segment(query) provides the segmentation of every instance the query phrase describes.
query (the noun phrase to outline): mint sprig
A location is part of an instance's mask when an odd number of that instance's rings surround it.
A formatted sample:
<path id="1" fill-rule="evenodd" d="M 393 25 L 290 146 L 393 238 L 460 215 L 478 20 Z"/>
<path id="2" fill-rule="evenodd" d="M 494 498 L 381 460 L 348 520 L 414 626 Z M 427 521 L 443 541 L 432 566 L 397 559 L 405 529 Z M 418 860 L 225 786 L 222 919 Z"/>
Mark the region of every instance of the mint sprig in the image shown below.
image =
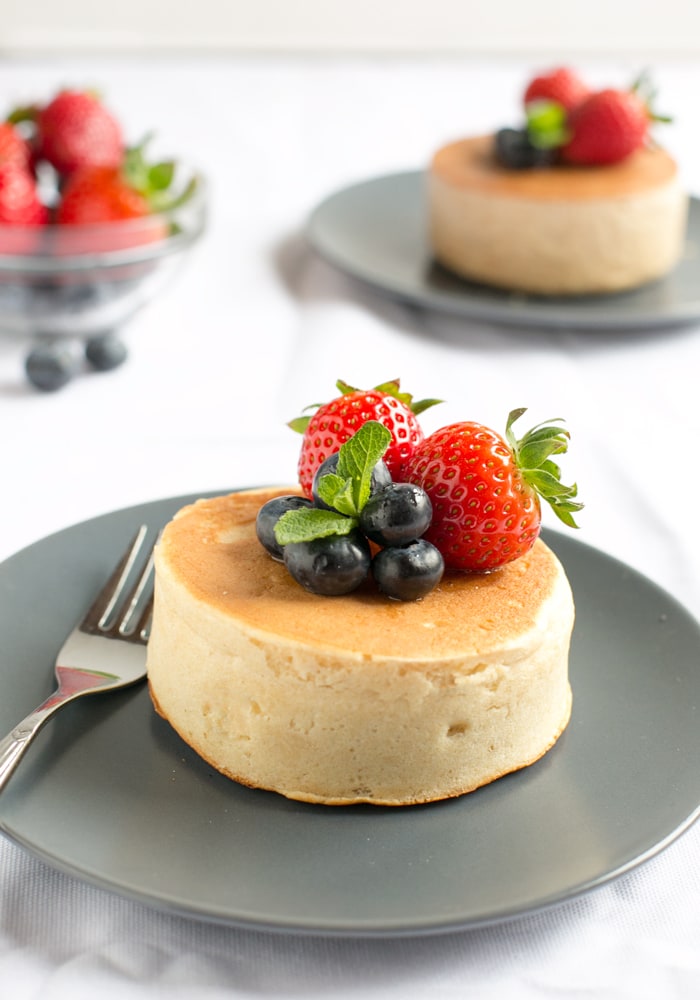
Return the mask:
<path id="1" fill-rule="evenodd" d="M 277 542 L 282 546 L 292 543 L 310 541 L 317 538 L 327 537 L 333 535 L 345 535 L 350 533 L 357 524 L 356 520 L 335 512 L 318 508 L 302 508 L 295 510 L 291 510 L 282 515 L 275 525 L 274 532 Z"/>
<path id="2" fill-rule="evenodd" d="M 569 140 L 568 118 L 566 109 L 559 102 L 547 100 L 537 100 L 527 105 L 526 112 L 526 124 L 528 137 L 533 146 L 543 150 L 560 148 Z"/>
<path id="3" fill-rule="evenodd" d="M 321 477 L 317 487 L 319 498 L 334 510 L 326 510 L 314 507 L 288 511 L 280 517 L 274 529 L 275 538 L 280 545 L 311 541 L 317 538 L 348 534 L 359 524 L 359 515 L 370 497 L 372 472 L 378 461 L 382 459 L 391 441 L 391 432 L 379 421 L 368 421 L 339 449 L 337 471 Z"/>
<path id="4" fill-rule="evenodd" d="M 367 421 L 340 449 L 336 478 L 343 480 L 343 485 L 338 492 L 338 497 L 352 509 L 343 511 L 351 516 L 359 516 L 370 495 L 372 471 L 377 463 L 384 455 L 392 439 L 390 431 L 378 421 Z M 320 484 L 327 478 L 322 476 Z M 330 504 L 337 508 L 337 503 Z"/>

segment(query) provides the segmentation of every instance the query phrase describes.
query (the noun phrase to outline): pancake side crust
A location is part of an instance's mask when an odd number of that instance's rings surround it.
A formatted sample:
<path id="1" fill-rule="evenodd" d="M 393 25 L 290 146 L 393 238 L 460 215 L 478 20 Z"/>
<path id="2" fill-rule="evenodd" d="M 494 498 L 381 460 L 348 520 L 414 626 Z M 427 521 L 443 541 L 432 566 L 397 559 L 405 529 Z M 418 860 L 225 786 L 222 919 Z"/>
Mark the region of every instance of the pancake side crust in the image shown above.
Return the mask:
<path id="1" fill-rule="evenodd" d="M 505 169 L 496 162 L 492 152 L 492 136 L 482 136 L 451 143 L 436 152 L 428 169 L 427 192 L 430 243 L 436 261 L 463 278 L 513 291 L 545 295 L 584 295 L 617 292 L 637 287 L 669 273 L 683 256 L 689 198 L 680 183 L 676 163 L 662 148 L 640 150 L 621 163 L 606 167 L 580 167 L 564 166 L 518 171 Z"/>

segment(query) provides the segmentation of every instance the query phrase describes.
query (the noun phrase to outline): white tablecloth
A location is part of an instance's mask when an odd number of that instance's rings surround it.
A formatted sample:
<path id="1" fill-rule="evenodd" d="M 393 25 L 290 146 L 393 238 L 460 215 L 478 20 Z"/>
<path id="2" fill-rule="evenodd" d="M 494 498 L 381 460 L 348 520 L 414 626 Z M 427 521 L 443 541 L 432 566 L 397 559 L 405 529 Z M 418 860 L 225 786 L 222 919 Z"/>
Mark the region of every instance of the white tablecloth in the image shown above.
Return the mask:
<path id="1" fill-rule="evenodd" d="M 2 434 L 1 559 L 70 523 L 148 499 L 294 479 L 298 440 L 284 424 L 307 404 L 328 398 L 338 377 L 365 387 L 398 375 L 417 397 L 436 395 L 448 401 L 423 419 L 428 430 L 452 420 L 475 419 L 501 429 L 510 408 L 527 405 L 532 422 L 564 415 L 573 435 L 566 466 L 586 503 L 578 536 L 650 576 L 700 617 L 700 551 L 696 508 L 700 326 L 641 333 L 538 331 L 466 321 L 398 305 L 349 281 L 312 254 L 302 234 L 308 212 L 324 195 L 356 179 L 422 166 L 433 147 L 454 136 L 488 129 L 517 117 L 517 92 L 529 67 L 514 62 L 422 59 L 189 58 L 155 62 L 136 57 L 126 60 L 6 61 L 0 65 L 0 96 L 5 106 L 43 95 L 64 83 L 97 85 L 128 124 L 133 141 L 155 125 L 162 150 L 182 153 L 205 168 L 211 181 L 211 218 L 207 234 L 177 283 L 133 321 L 128 331 L 131 360 L 113 374 L 84 374 L 59 394 L 38 394 L 23 381 L 23 344 L 0 339 L 0 427 Z M 46 1000 L 260 997 L 532 998 L 575 997 L 640 1000 L 700 996 L 700 828 L 695 825 L 657 857 L 606 887 L 548 911 L 493 927 L 420 939 L 372 940 L 290 936 L 211 925 L 161 913 L 65 876 L 0 838 L 0 995 Z M 700 142 L 697 131 L 698 70 L 690 65 L 657 65 L 661 107 L 677 116 L 665 134 L 692 191 L 700 188 Z M 590 65 L 594 82 L 625 82 L 638 66 Z"/>

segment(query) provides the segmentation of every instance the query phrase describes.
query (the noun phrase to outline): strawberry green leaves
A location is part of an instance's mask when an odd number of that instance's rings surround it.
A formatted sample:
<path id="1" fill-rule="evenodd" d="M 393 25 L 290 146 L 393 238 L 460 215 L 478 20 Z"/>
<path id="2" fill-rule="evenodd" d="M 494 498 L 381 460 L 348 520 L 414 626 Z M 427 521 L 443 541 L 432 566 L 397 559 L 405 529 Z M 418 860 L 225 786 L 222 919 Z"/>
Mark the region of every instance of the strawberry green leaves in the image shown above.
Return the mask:
<path id="1" fill-rule="evenodd" d="M 282 515 L 275 527 L 275 536 L 280 546 L 295 542 L 303 542 L 335 534 L 342 535 L 348 534 L 357 526 L 359 515 L 370 496 L 372 471 L 385 453 L 391 441 L 391 433 L 379 421 L 368 421 L 339 449 L 337 471 L 321 477 L 318 486 L 318 494 L 322 501 L 333 509 L 311 508 L 289 511 Z"/>
<path id="2" fill-rule="evenodd" d="M 577 485 L 567 486 L 561 482 L 561 469 L 550 457 L 567 452 L 570 435 L 566 429 L 557 425 L 561 423 L 561 417 L 539 424 L 518 440 L 515 435 L 512 425 L 526 412 L 524 407 L 510 411 L 506 426 L 506 438 L 524 479 L 550 506 L 558 518 L 569 527 L 578 527 L 572 515 L 581 510 L 584 505 L 576 499 L 578 491 Z"/>
<path id="3" fill-rule="evenodd" d="M 429 408 L 444 401 L 430 398 L 420 401 L 414 401 L 412 394 L 400 391 L 400 381 L 398 378 L 380 384 L 374 387 L 376 391 L 381 392 L 398 400 L 412 412 L 417 416 Z M 342 380 L 336 381 L 336 388 L 344 395 L 346 395 L 361 391 Z"/>
<path id="4" fill-rule="evenodd" d="M 646 108 L 651 121 L 667 124 L 673 122 L 673 117 L 668 115 L 658 113 L 654 107 L 655 100 L 658 94 L 658 90 L 654 84 L 648 70 L 644 69 L 633 82 L 630 88 L 631 93 L 636 94 L 644 104 Z"/>
<path id="5" fill-rule="evenodd" d="M 125 151 L 122 169 L 125 179 L 131 188 L 141 194 L 147 200 L 151 212 L 168 212 L 182 205 L 193 195 L 197 185 L 196 177 L 191 178 L 182 191 L 175 191 L 174 184 L 176 178 L 177 164 L 175 160 L 166 160 L 150 163 L 146 156 L 146 149 L 153 136 L 149 133 L 138 146 L 130 147 Z"/>
<path id="6" fill-rule="evenodd" d="M 424 412 L 431 407 L 442 402 L 442 400 L 430 398 L 418 401 L 413 401 L 413 396 L 409 393 L 400 391 L 400 379 L 394 379 L 375 386 L 372 391 L 395 399 L 416 416 Z M 294 431 L 303 435 L 306 431 L 311 420 L 311 416 L 309 412 L 317 410 L 327 404 L 316 403 L 306 406 L 302 415 L 289 421 L 288 426 Z M 341 396 L 351 396 L 363 391 L 342 380 L 336 380 L 336 388 Z"/>

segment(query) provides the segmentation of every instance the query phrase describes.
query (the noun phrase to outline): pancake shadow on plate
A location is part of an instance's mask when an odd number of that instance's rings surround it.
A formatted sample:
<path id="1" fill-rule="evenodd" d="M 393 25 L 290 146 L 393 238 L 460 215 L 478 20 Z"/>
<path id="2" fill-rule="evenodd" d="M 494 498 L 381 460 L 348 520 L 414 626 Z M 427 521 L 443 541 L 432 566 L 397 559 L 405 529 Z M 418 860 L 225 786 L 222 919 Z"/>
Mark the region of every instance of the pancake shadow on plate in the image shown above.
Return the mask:
<path id="1" fill-rule="evenodd" d="M 651 311 L 657 310 L 660 297 L 672 302 L 676 295 L 674 288 L 678 276 L 674 274 L 636 290 L 585 297 L 553 297 L 529 295 L 506 291 L 460 278 L 426 255 L 421 276 L 426 291 L 445 300 L 455 299 L 455 308 L 438 308 L 383 289 L 343 271 L 314 250 L 303 228 L 289 233 L 270 248 L 271 259 L 283 286 L 298 303 L 356 302 L 386 323 L 412 337 L 437 339 L 460 349 L 487 351 L 508 349 L 512 346 L 548 346 L 564 337 L 576 342 L 576 349 L 586 352 L 614 347 L 618 344 L 684 336 L 694 333 L 692 324 L 677 322 L 659 326 L 619 327 L 594 324 L 585 328 L 566 317 L 570 312 L 597 311 L 636 300 L 643 313 L 647 300 Z M 559 310 L 562 322 L 538 322 L 537 314 L 541 311 Z M 460 314 L 459 303 L 467 294 L 474 307 L 474 315 Z"/>

